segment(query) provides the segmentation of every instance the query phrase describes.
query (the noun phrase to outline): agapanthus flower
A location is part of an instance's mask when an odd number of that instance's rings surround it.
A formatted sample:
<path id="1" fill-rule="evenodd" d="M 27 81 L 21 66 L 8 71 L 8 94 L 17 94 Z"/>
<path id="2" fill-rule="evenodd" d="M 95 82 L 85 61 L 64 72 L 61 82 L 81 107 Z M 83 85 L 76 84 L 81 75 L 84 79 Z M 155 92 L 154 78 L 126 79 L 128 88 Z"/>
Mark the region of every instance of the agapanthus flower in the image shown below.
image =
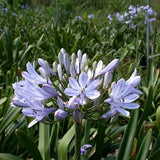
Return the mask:
<path id="1" fill-rule="evenodd" d="M 69 96 L 80 96 L 80 103 L 82 104 L 86 104 L 86 101 L 85 96 L 92 100 L 98 98 L 100 95 L 99 91 L 96 88 L 100 85 L 101 81 L 100 79 L 96 79 L 92 81 L 92 82 L 87 85 L 88 75 L 84 72 L 82 72 L 79 76 L 78 82 L 76 79 L 75 79 L 71 77 L 69 79 L 69 83 L 71 88 L 66 88 L 64 92 L 66 94 Z"/>
<path id="2" fill-rule="evenodd" d="M 67 113 L 64 109 L 64 103 L 62 99 L 58 97 L 57 102 L 58 108 L 55 112 L 54 116 L 59 120 L 61 120 L 67 117 L 68 115 L 68 111 Z"/>
<path id="3" fill-rule="evenodd" d="M 108 103 L 111 105 L 111 110 L 108 112 L 102 115 L 101 118 L 109 118 L 117 114 L 118 113 L 120 113 L 125 116 L 129 116 L 130 114 L 130 112 L 124 109 L 134 109 L 139 108 L 139 104 L 132 102 L 139 98 L 139 95 L 143 93 L 135 87 L 139 84 L 141 79 L 140 76 L 136 76 L 136 70 L 135 70 L 129 79 L 126 82 L 123 78 L 118 81 L 117 83 L 113 83 L 112 86 L 110 96 L 110 98 L 108 98 L 103 102 Z"/>
<path id="4" fill-rule="evenodd" d="M 35 119 L 31 122 L 30 123 L 28 126 L 29 127 L 31 127 L 39 121 L 42 121 L 46 116 L 52 112 L 53 112 L 57 109 L 53 108 L 44 108 L 44 105 L 39 101 L 37 100 L 33 101 L 28 99 L 27 98 L 26 103 L 28 106 L 23 108 L 22 110 L 23 114 L 29 117 L 34 117 Z"/>
<path id="5" fill-rule="evenodd" d="M 41 64 L 42 58 L 40 61 L 39 59 L 39 63 L 44 67 L 40 67 L 40 73 L 43 75 L 40 75 L 36 72 L 35 67 L 35 62 L 33 62 L 33 66 L 29 61 L 26 66 L 27 70 L 28 71 L 23 71 L 22 73 L 22 77 L 26 80 L 37 83 L 38 84 L 44 84 L 51 83 L 50 80 L 51 79 L 48 79 L 50 73 L 53 74 L 55 73 L 53 72 L 51 72 L 51 67 L 50 69 L 47 63 L 43 64 Z"/>
<path id="6" fill-rule="evenodd" d="M 87 144 L 83 145 L 80 149 L 81 153 L 81 155 L 87 155 L 87 150 L 93 146 L 89 144 Z"/>
<path id="7" fill-rule="evenodd" d="M 35 83 L 29 82 L 31 81 L 25 80 L 27 81 L 21 81 L 14 84 L 13 85 L 15 96 L 16 101 L 20 96 L 20 100 L 21 100 L 23 96 L 23 99 L 28 98 L 41 101 L 51 98 L 52 98 L 58 95 L 58 93 L 54 90 L 52 86 L 48 84 L 43 84 L 42 87 L 41 87 Z M 13 101 L 14 103 L 14 99 L 13 97 Z"/>

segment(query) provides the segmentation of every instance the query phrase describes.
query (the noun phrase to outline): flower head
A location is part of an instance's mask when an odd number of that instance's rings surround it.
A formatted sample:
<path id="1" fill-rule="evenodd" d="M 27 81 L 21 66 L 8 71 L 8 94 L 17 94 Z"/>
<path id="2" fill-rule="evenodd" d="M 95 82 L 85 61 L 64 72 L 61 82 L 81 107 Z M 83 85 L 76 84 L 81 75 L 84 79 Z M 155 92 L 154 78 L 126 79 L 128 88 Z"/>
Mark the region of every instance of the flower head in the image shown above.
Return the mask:
<path id="1" fill-rule="evenodd" d="M 69 77 L 69 83 L 71 87 L 72 88 L 66 88 L 64 92 L 69 96 L 80 96 L 80 103 L 82 104 L 86 104 L 86 101 L 85 96 L 89 98 L 90 99 L 95 99 L 99 97 L 100 95 L 99 91 L 96 90 L 96 88 L 100 85 L 101 81 L 102 80 L 97 79 L 92 81 L 91 83 L 87 84 L 88 79 L 88 75 L 84 72 L 82 72 L 79 77 L 78 81 L 75 79 L 71 77 L 70 79 Z"/>
<path id="2" fill-rule="evenodd" d="M 118 82 L 113 84 L 112 87 L 111 93 L 110 94 L 110 98 L 108 98 L 103 102 L 108 103 L 111 105 L 111 110 L 100 117 L 103 118 L 109 118 L 117 114 L 118 113 L 120 113 L 125 116 L 129 116 L 130 114 L 130 112 L 124 109 L 134 109 L 139 108 L 139 104 L 132 102 L 139 98 L 139 94 L 141 94 L 143 93 L 139 90 L 135 88 L 140 82 L 140 77 L 138 76 L 136 76 L 136 70 L 135 70 L 129 79 L 126 82 L 123 78 L 118 81 Z"/>

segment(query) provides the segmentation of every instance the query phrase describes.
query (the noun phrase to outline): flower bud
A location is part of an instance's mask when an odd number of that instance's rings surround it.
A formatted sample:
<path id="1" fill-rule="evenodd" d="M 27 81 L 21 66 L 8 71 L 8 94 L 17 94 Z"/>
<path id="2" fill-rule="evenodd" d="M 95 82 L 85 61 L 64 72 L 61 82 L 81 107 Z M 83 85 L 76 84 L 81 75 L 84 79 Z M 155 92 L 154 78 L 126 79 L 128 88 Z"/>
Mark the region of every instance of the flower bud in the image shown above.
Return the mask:
<path id="1" fill-rule="evenodd" d="M 88 59 L 87 54 L 83 54 L 82 59 L 82 64 L 83 62 L 86 66 L 88 63 Z"/>
<path id="2" fill-rule="evenodd" d="M 70 61 L 69 56 L 66 52 L 64 55 L 64 61 L 63 59 L 64 63 L 64 66 L 66 70 L 66 71 L 69 75 L 70 71 Z"/>
<path id="3" fill-rule="evenodd" d="M 96 70 L 95 68 L 95 73 L 94 77 L 97 77 L 100 72 L 102 71 L 103 64 L 104 63 L 100 60 L 97 65 Z"/>
<path id="4" fill-rule="evenodd" d="M 56 110 L 56 111 L 54 115 L 58 120 L 61 120 L 67 117 L 68 115 L 69 114 L 65 111 L 61 109 L 60 109 Z"/>
<path id="5" fill-rule="evenodd" d="M 103 87 L 103 89 L 105 89 L 110 81 L 112 77 L 112 73 L 106 72 L 104 76 Z"/>
<path id="6" fill-rule="evenodd" d="M 80 72 L 80 65 L 79 67 L 80 63 L 79 65 L 79 60 L 80 59 L 76 58 L 75 69 L 77 74 L 81 73 Z"/>
<path id="7" fill-rule="evenodd" d="M 82 52 L 83 51 L 79 50 L 78 49 L 77 56 L 79 60 L 79 62 L 81 62 L 82 56 Z"/>
<path id="8" fill-rule="evenodd" d="M 63 67 L 63 62 L 64 56 L 64 52 L 61 48 L 61 50 L 58 55 L 58 59 L 61 66 Z"/>
<path id="9" fill-rule="evenodd" d="M 55 72 L 57 72 L 57 65 L 58 65 L 56 61 L 54 61 L 52 65 L 54 73 Z"/>
<path id="10" fill-rule="evenodd" d="M 93 64 L 93 70 L 95 70 L 97 66 L 97 61 L 94 61 Z"/>
<path id="11" fill-rule="evenodd" d="M 98 76 L 100 76 L 106 73 L 107 72 L 113 72 L 114 69 L 118 66 L 119 62 L 119 60 L 117 59 L 115 59 L 109 63 L 101 72 Z"/>
<path id="12" fill-rule="evenodd" d="M 75 78 L 76 74 L 75 67 L 74 69 L 74 64 L 71 64 L 70 67 L 70 73 L 71 77 Z"/>
<path id="13" fill-rule="evenodd" d="M 75 63 L 76 61 L 76 54 L 74 53 L 72 53 L 71 60 L 72 63 Z"/>
<path id="14" fill-rule="evenodd" d="M 63 77 L 63 73 L 62 68 L 60 64 L 58 64 L 57 69 L 59 78 L 61 81 Z"/>

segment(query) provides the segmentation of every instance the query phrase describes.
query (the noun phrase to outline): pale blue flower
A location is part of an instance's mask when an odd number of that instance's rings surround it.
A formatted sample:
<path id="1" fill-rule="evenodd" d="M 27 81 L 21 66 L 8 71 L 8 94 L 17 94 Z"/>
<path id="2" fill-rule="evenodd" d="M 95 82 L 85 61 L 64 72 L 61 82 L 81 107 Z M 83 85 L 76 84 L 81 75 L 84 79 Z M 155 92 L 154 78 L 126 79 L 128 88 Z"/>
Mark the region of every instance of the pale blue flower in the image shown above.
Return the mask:
<path id="1" fill-rule="evenodd" d="M 26 66 L 27 70 L 27 72 L 25 71 L 22 72 L 22 77 L 26 79 L 24 80 L 26 80 L 37 83 L 38 84 L 44 84 L 48 83 L 47 79 L 46 78 L 41 76 L 36 72 L 35 67 L 35 62 L 33 63 L 33 67 L 32 65 L 29 61 Z"/>
<path id="2" fill-rule="evenodd" d="M 64 103 L 62 99 L 58 97 L 57 102 L 58 108 L 60 108 L 56 110 L 54 116 L 59 120 L 61 120 L 67 117 L 68 115 L 68 111 L 67 113 L 64 109 Z"/>
<path id="3" fill-rule="evenodd" d="M 34 101 L 30 100 L 26 100 L 26 102 L 28 105 L 29 106 L 22 109 L 23 114 L 29 117 L 33 117 L 35 118 L 34 121 L 31 122 L 28 127 L 31 127 L 39 121 L 41 121 L 47 116 L 51 113 L 55 111 L 57 109 L 53 108 L 44 108 L 43 104 L 40 101 L 36 100 Z"/>
<path id="4" fill-rule="evenodd" d="M 49 75 L 54 75 L 55 76 L 56 75 L 50 67 L 47 61 L 43 60 L 42 58 L 38 58 L 38 62 L 41 67 L 40 66 L 39 70 L 42 76 L 46 79 L 47 79 L 51 76 Z"/>
<path id="5" fill-rule="evenodd" d="M 30 83 L 32 82 L 25 80 L 27 81 L 21 81 L 14 84 L 13 85 L 15 96 L 15 98 L 13 98 L 13 104 L 15 101 L 15 105 L 21 106 L 22 105 L 22 107 L 26 104 L 21 104 L 23 103 L 22 102 L 24 103 L 25 101 L 25 99 L 29 99 L 36 100 L 34 99 L 41 101 L 58 96 L 58 93 L 54 90 L 52 86 L 48 84 L 43 84 L 41 88 L 39 85 L 38 85 L 34 83 Z M 18 104 L 18 100 L 19 98 L 19 102 Z"/>
<path id="6" fill-rule="evenodd" d="M 89 14 L 88 17 L 90 19 L 95 18 L 94 14 Z"/>
<path id="7" fill-rule="evenodd" d="M 74 96 L 70 98 L 69 101 L 66 102 L 65 106 L 70 109 L 77 110 L 78 109 L 80 104 L 80 99 L 76 96 Z"/>
<path id="8" fill-rule="evenodd" d="M 91 148 L 93 146 L 89 144 L 87 144 L 83 145 L 80 149 L 81 151 L 81 155 L 86 155 L 87 153 L 87 149 Z"/>
<path id="9" fill-rule="evenodd" d="M 69 83 L 71 88 L 66 88 L 64 92 L 69 96 L 79 96 L 80 94 L 80 103 L 82 104 L 86 104 L 86 101 L 85 96 L 89 98 L 90 99 L 95 99 L 99 97 L 100 95 L 99 91 L 96 90 L 96 88 L 100 85 L 101 81 L 102 80 L 97 79 L 92 81 L 92 82 L 87 85 L 88 77 L 88 75 L 84 72 L 82 72 L 79 76 L 78 83 L 77 80 L 71 77 L 69 79 Z"/>
<path id="10" fill-rule="evenodd" d="M 61 120 L 67 117 L 68 116 L 68 112 L 67 112 L 62 109 L 58 109 L 57 111 L 56 109 L 54 116 L 59 120 Z"/>
<path id="11" fill-rule="evenodd" d="M 99 76 L 103 75 L 107 72 L 113 72 L 116 67 L 118 66 L 119 62 L 119 60 L 117 59 L 112 60 L 98 75 Z M 101 69 L 101 65 L 100 64 L 100 68 L 99 71 Z"/>
<path id="12" fill-rule="evenodd" d="M 125 116 L 129 116 L 130 114 L 130 112 L 124 109 L 134 109 L 139 108 L 139 104 L 132 102 L 139 98 L 139 95 L 143 93 L 139 90 L 135 88 L 140 82 L 141 79 L 140 76 L 136 76 L 137 71 L 135 70 L 129 79 L 126 82 L 123 78 L 118 81 L 118 82 L 113 84 L 112 87 L 111 93 L 110 94 L 110 98 L 108 98 L 103 102 L 108 103 L 111 105 L 111 110 L 100 117 L 103 118 L 109 118 L 117 114 L 118 113 L 120 113 Z"/>

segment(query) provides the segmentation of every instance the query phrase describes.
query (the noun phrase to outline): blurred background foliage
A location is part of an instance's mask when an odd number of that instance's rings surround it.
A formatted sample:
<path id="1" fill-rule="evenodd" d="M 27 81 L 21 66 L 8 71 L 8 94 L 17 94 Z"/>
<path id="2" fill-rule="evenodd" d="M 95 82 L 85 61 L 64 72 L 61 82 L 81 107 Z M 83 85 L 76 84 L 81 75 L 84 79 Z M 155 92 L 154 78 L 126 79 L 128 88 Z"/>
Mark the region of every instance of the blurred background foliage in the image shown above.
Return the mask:
<path id="1" fill-rule="evenodd" d="M 119 160 L 127 160 L 144 159 L 148 158 L 150 160 L 160 159 L 160 138 L 159 134 L 160 128 L 160 114 L 158 108 L 160 104 L 160 32 L 159 27 L 160 21 L 160 4 L 159 0 L 150 0 L 150 6 L 157 12 L 156 21 L 152 23 L 150 35 L 150 63 L 148 69 L 146 66 L 147 62 L 146 49 L 146 24 L 141 21 L 136 21 L 137 26 L 136 29 L 130 28 L 126 25 L 116 20 L 112 23 L 107 19 L 108 14 L 123 13 L 128 10 L 129 5 L 140 6 L 147 5 L 147 1 L 131 0 L 74 0 L 0 0 L 0 145 L 0 157 L 7 159 L 25 159 L 33 158 L 38 160 L 43 159 L 47 160 L 48 154 L 53 158 L 61 160 L 69 159 L 73 159 L 74 137 L 72 119 L 67 119 L 50 126 L 39 124 L 29 129 L 26 127 L 31 120 L 22 115 L 20 109 L 10 107 L 10 103 L 13 96 L 12 84 L 21 78 L 21 71 L 25 70 L 27 61 L 36 61 L 38 57 L 45 58 L 52 66 L 52 62 L 57 59 L 58 51 L 64 47 L 69 54 L 76 52 L 81 49 L 83 53 L 88 53 L 90 60 L 90 65 L 95 61 L 102 59 L 105 64 L 116 58 L 120 58 L 120 64 L 113 77 L 115 81 L 121 77 L 128 78 L 135 68 L 138 68 L 138 72 L 142 78 L 140 89 L 144 92 L 139 101 L 140 107 L 139 111 L 133 111 L 131 118 L 127 119 L 123 117 L 119 117 L 115 123 L 109 121 L 99 122 L 83 121 L 83 128 L 82 143 L 91 143 L 93 147 L 88 156 L 83 158 L 92 160 L 95 156 L 102 155 L 103 159 L 107 160 L 117 158 Z M 99 153 L 95 152 L 96 145 L 102 147 Z"/>

